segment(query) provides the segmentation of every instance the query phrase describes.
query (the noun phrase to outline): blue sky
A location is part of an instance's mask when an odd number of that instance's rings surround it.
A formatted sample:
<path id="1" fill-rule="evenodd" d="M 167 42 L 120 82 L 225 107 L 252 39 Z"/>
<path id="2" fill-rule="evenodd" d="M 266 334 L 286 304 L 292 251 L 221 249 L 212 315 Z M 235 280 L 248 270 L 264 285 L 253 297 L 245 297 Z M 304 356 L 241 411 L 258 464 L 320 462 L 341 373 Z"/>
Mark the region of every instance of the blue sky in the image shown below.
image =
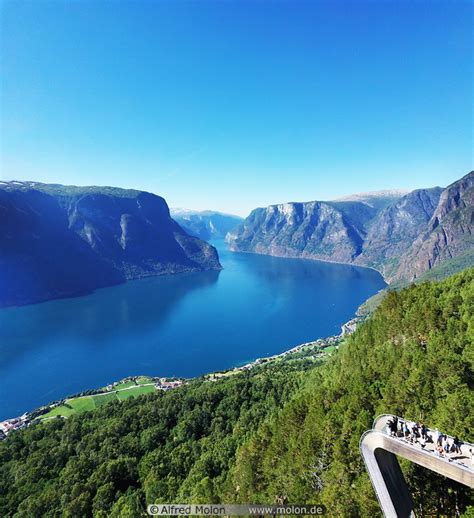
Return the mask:
<path id="1" fill-rule="evenodd" d="M 473 3 L 466 1 L 280 1 L 264 0 L 180 1 L 37 0 L 30 2 L 1 0 L 1 178 L 85 185 L 115 185 L 149 190 L 165 197 L 170 205 L 198 209 L 213 209 L 246 215 L 252 208 L 278 202 L 329 199 L 355 192 L 393 188 L 413 188 L 449 184 L 472 169 L 472 97 Z"/>

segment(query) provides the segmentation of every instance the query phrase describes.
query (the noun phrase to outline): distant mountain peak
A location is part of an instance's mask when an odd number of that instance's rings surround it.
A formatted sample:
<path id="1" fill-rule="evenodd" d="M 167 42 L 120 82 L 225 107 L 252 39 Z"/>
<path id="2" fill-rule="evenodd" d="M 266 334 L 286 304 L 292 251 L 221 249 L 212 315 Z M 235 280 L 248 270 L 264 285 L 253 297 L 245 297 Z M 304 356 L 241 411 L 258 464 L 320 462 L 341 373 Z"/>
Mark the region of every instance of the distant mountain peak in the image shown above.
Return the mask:
<path id="1" fill-rule="evenodd" d="M 244 220 L 238 216 L 210 210 L 201 211 L 179 208 L 170 208 L 171 217 L 176 220 L 188 233 L 201 239 L 208 240 L 218 238 L 224 238 L 228 232 L 234 228 Z"/>
<path id="2" fill-rule="evenodd" d="M 180 217 L 191 216 L 208 216 L 215 215 L 226 216 L 240 219 L 244 219 L 243 218 L 234 214 L 213 210 L 197 210 L 178 207 L 173 207 L 175 208 L 170 208 L 170 212 L 172 216 Z"/>
<path id="3" fill-rule="evenodd" d="M 412 191 L 405 189 L 389 189 L 385 190 L 381 190 L 357 193 L 337 198 L 332 201 L 347 201 L 368 202 L 379 199 L 384 199 L 391 198 L 389 199 L 399 198 L 407 194 Z"/>

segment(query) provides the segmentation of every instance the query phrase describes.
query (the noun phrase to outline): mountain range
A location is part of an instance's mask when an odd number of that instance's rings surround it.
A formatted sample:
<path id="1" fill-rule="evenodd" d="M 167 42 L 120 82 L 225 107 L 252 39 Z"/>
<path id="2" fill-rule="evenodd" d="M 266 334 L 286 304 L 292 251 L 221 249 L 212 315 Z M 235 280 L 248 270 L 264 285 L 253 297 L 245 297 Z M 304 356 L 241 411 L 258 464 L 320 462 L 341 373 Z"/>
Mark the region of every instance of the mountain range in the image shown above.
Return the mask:
<path id="1" fill-rule="evenodd" d="M 236 228 L 227 235 L 226 239 L 232 251 L 257 253 L 288 257 L 299 257 L 367 266 L 379 270 L 388 282 L 408 282 L 422 277 L 427 271 L 457 260 L 463 267 L 474 264 L 473 244 L 474 218 L 474 170 L 444 189 L 437 187 L 406 192 L 396 191 L 386 191 L 356 195 L 333 201 L 292 202 L 256 209 Z"/>
<path id="2" fill-rule="evenodd" d="M 216 249 L 207 243 L 186 233 L 171 217 L 166 201 L 159 196 L 146 192 L 106 187 L 77 187 L 42 184 L 35 182 L 0 182 L 0 306 L 17 305 L 88 293 L 95 289 L 146 276 L 204 270 L 216 270 L 221 268 Z"/>
<path id="3" fill-rule="evenodd" d="M 186 209 L 174 208 L 170 208 L 171 215 L 181 226 L 189 234 L 204 240 L 219 239 L 224 239 L 228 232 L 232 230 L 244 220 L 240 217 L 215 211 L 194 211 Z"/>
<path id="4" fill-rule="evenodd" d="M 204 241 L 225 236 L 231 250 L 289 257 L 300 257 L 372 267 L 381 272 L 387 282 L 401 284 L 426 277 L 440 271 L 450 274 L 474 263 L 474 171 L 445 188 L 436 187 L 411 191 L 385 191 L 358 194 L 331 201 L 292 202 L 256 209 L 244 220 L 236 216 L 210 211 L 170 210 L 162 197 L 147 192 L 109 187 L 80 187 L 44 184 L 36 182 L 0 182 L 0 306 L 17 305 L 88 293 L 95 289 L 146 276 L 221 269 L 216 249 Z"/>

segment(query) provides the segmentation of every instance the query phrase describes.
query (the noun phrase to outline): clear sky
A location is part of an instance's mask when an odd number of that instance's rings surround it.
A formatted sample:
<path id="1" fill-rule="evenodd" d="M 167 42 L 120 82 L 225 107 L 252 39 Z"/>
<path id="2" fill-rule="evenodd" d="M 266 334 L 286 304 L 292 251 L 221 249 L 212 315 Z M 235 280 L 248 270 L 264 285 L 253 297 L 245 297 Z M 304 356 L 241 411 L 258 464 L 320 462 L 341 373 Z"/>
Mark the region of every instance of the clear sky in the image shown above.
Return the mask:
<path id="1" fill-rule="evenodd" d="M 1 178 L 83 185 L 112 185 L 150 190 L 165 197 L 171 206 L 198 209 L 213 209 L 245 215 L 253 208 L 279 202 L 329 199 L 355 192 L 393 188 L 413 188 L 449 184 L 472 169 L 473 5 L 470 1 L 336 0 L 319 1 L 225 0 L 215 1 L 37 0 L 1 0 Z"/>

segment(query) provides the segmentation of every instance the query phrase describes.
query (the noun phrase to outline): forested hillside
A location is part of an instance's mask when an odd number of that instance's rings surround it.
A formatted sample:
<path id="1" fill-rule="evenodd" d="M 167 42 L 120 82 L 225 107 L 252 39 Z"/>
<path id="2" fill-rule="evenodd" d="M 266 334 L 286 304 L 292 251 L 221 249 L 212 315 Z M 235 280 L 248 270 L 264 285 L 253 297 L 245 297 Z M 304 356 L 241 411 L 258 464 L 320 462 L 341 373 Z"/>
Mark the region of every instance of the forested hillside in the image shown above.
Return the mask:
<path id="1" fill-rule="evenodd" d="M 370 427 L 374 417 L 383 413 L 391 413 L 420 421 L 470 442 L 474 440 L 474 377 L 474 270 L 470 269 L 439 283 L 426 283 L 388 294 L 371 319 L 361 326 L 329 363 L 313 371 L 305 386 L 278 416 L 260 428 L 257 434 L 239 450 L 232 476 L 235 497 L 243 501 L 250 499 L 266 501 L 280 497 L 290 502 L 320 500 L 330 508 L 334 516 L 368 516 L 380 513 L 360 456 L 358 445 L 361 434 Z M 406 465 L 406 475 L 421 511 L 455 517 L 455 505 L 467 505 L 469 490 L 412 465 Z"/>
<path id="2" fill-rule="evenodd" d="M 0 517 L 34 517 L 57 516 L 82 518 L 93 515 L 99 517 L 136 518 L 145 514 L 145 502 L 196 501 L 206 503 L 219 500 L 224 482 L 234 461 L 237 447 L 245 442 L 264 420 L 287 402 L 301 382 L 307 361 L 273 367 L 215 381 L 200 380 L 172 391 L 107 404 L 94 411 L 64 419 L 58 418 L 11 435 L 0 444 Z"/>
<path id="3" fill-rule="evenodd" d="M 134 517 L 142 515 L 148 502 L 255 502 L 324 503 L 333 517 L 380 516 L 380 511 L 359 453 L 359 438 L 379 413 L 393 413 L 417 420 L 469 441 L 474 441 L 474 376 L 474 268 L 437 283 L 425 283 L 389 294 L 372 316 L 323 364 L 312 368 L 307 361 L 282 362 L 215 381 L 199 380 L 169 393 L 148 395 L 132 400 L 107 404 L 95 411 L 64 420 L 59 418 L 14 434 L 0 444 L 0 516 L 91 516 Z M 473 503 L 468 489 L 411 465 L 403 465 L 421 515 L 454 516 Z"/>

